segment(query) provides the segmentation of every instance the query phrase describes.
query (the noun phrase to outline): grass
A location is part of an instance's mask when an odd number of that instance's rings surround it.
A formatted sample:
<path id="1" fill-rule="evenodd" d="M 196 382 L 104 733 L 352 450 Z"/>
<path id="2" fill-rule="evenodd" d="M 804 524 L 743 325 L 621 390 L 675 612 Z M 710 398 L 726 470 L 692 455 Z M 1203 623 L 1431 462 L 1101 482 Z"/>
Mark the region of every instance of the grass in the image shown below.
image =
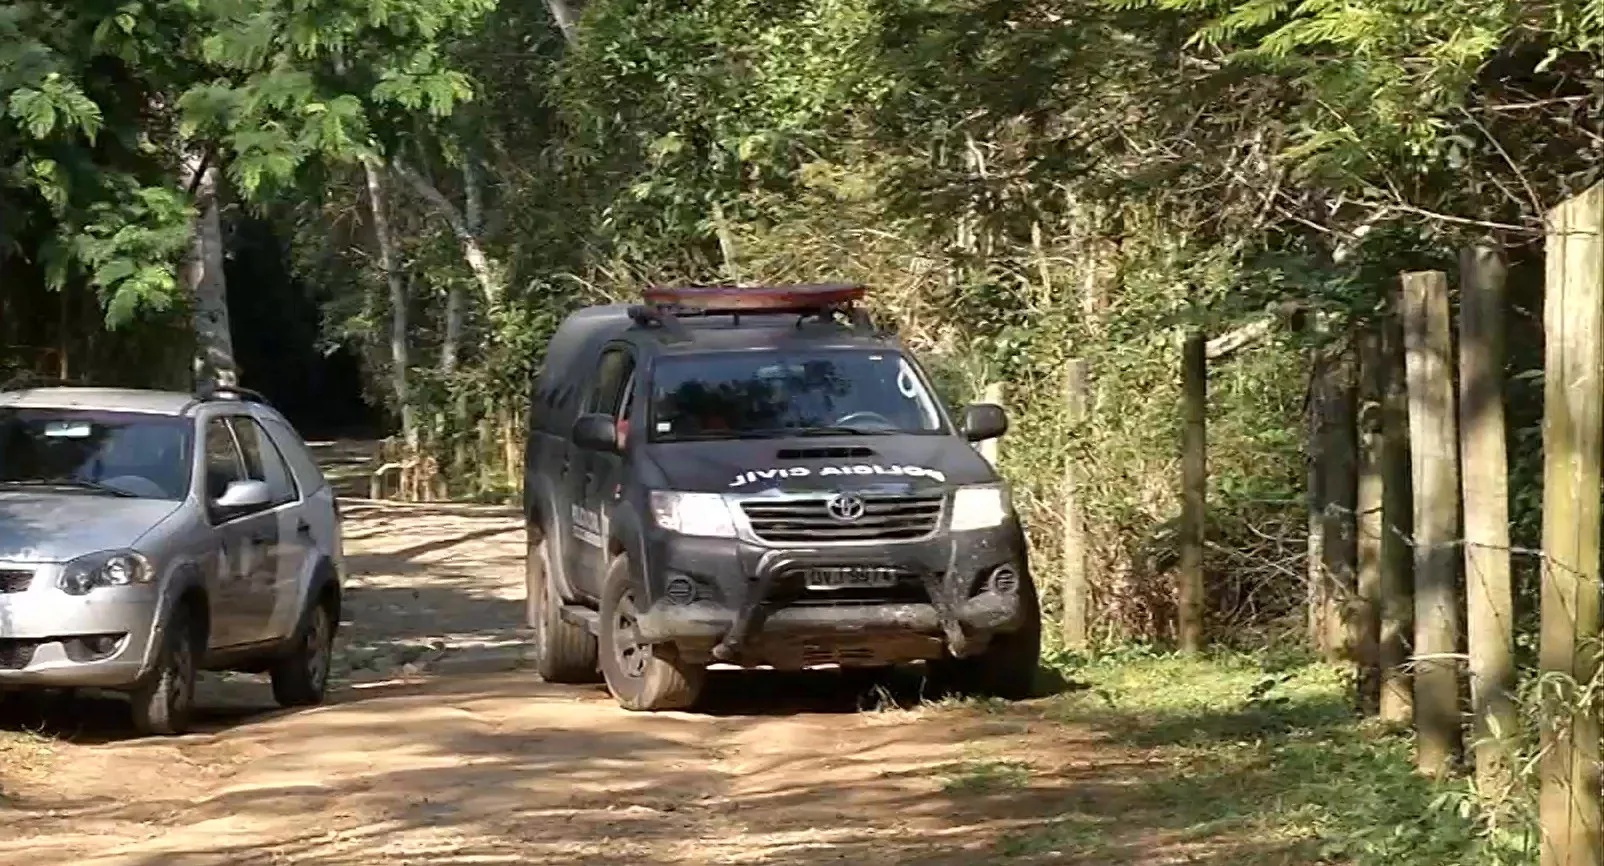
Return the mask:
<path id="1" fill-rule="evenodd" d="M 1066 853 L 1109 862 L 1135 857 L 1128 827 L 1140 826 L 1171 841 L 1234 839 L 1253 843 L 1217 862 L 1348 863 L 1364 866 L 1533 863 L 1517 839 L 1483 833 L 1462 783 L 1432 784 L 1413 773 L 1410 738 L 1358 717 L 1350 707 L 1351 684 L 1334 668 L 1295 656 L 1219 654 L 1193 660 L 1139 649 L 1095 658 L 1056 658 L 1059 673 L 1080 687 L 1043 702 L 1038 709 L 1048 720 L 1095 730 L 1112 743 L 1143 757 L 1140 767 L 1087 782 L 1069 781 L 1063 791 L 1100 786 L 1097 795 L 1078 794 L 1048 822 L 1007 836 L 996 846 L 999 859 Z M 1030 768 L 980 762 L 949 770 L 942 782 L 949 792 L 1034 784 Z"/>

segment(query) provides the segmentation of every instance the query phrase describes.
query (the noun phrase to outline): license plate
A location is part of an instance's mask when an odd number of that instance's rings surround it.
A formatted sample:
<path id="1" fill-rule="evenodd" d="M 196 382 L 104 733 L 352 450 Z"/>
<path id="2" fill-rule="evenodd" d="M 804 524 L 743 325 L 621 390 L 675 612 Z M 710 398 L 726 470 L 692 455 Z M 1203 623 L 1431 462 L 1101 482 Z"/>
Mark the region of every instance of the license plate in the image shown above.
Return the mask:
<path id="1" fill-rule="evenodd" d="M 828 590 L 870 588 L 888 588 L 896 585 L 900 576 L 898 570 L 889 567 L 845 567 L 811 568 L 805 572 L 805 587 L 810 590 Z"/>

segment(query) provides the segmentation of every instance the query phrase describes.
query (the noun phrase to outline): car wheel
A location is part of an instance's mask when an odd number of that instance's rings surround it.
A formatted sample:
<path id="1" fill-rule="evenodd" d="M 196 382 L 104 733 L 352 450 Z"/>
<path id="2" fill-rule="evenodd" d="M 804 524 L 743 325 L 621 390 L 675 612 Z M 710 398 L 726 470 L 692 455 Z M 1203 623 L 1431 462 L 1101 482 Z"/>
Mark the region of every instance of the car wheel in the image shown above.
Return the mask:
<path id="1" fill-rule="evenodd" d="M 1020 598 L 1024 620 L 1016 631 L 993 634 L 984 651 L 977 655 L 959 659 L 948 658 L 933 665 L 934 678 L 942 689 L 965 694 L 1001 698 L 1007 700 L 1022 700 L 1034 696 L 1040 659 L 1041 621 L 1039 602 L 1033 582 L 1021 581 Z"/>
<path id="2" fill-rule="evenodd" d="M 620 705 L 629 710 L 646 711 L 686 709 L 695 704 L 705 679 L 705 667 L 681 663 L 672 646 L 645 644 L 638 639 L 637 623 L 640 609 L 630 578 L 628 557 L 620 556 L 613 560 L 604 583 L 600 608 L 600 638 L 601 666 L 608 688 Z"/>
<path id="3" fill-rule="evenodd" d="M 549 546 L 544 538 L 532 539 L 528 543 L 526 562 L 526 619 L 532 630 L 535 668 L 542 680 L 553 683 L 594 683 L 597 679 L 598 640 L 586 629 L 563 620 L 560 613 L 561 601 L 551 580 Z"/>
<path id="4" fill-rule="evenodd" d="M 187 731 L 193 710 L 196 678 L 203 648 L 192 615 L 181 607 L 168 622 L 157 657 L 155 670 L 130 695 L 133 726 L 140 735 L 176 735 Z"/>
<path id="5" fill-rule="evenodd" d="M 293 649 L 285 656 L 276 661 L 270 671 L 273 693 L 276 701 L 283 707 L 299 707 L 320 705 L 325 698 L 332 660 L 337 623 L 333 602 L 318 601 L 309 609 L 294 639 Z"/>

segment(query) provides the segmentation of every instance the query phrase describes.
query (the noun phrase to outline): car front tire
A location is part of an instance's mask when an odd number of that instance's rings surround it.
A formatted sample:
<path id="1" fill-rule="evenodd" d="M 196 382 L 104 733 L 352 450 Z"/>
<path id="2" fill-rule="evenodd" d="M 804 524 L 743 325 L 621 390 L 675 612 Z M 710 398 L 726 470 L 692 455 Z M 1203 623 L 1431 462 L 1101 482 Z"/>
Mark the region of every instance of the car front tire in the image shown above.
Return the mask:
<path id="1" fill-rule="evenodd" d="M 130 695 L 133 727 L 142 736 L 182 734 L 188 730 L 193 710 L 197 672 L 204 649 L 203 639 L 188 608 L 180 608 L 170 620 L 164 632 L 154 671 Z"/>

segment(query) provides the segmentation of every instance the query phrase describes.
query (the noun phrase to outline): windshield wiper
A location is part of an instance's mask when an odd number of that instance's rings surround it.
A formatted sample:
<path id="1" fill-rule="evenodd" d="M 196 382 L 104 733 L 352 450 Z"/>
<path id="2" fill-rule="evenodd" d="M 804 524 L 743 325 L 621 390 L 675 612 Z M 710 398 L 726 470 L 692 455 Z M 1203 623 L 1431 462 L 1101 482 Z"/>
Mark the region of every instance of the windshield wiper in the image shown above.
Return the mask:
<path id="1" fill-rule="evenodd" d="M 802 437 L 813 436 L 838 436 L 861 435 L 867 436 L 892 435 L 900 431 L 880 429 L 868 429 L 839 426 L 825 426 L 800 429 L 789 431 L 787 435 Z"/>
<path id="2" fill-rule="evenodd" d="M 104 493 L 123 498 L 138 498 L 138 495 L 126 490 L 88 479 L 69 477 L 57 477 L 59 478 L 15 480 L 0 481 L 0 485 L 5 485 L 25 487 L 70 487 Z"/>

